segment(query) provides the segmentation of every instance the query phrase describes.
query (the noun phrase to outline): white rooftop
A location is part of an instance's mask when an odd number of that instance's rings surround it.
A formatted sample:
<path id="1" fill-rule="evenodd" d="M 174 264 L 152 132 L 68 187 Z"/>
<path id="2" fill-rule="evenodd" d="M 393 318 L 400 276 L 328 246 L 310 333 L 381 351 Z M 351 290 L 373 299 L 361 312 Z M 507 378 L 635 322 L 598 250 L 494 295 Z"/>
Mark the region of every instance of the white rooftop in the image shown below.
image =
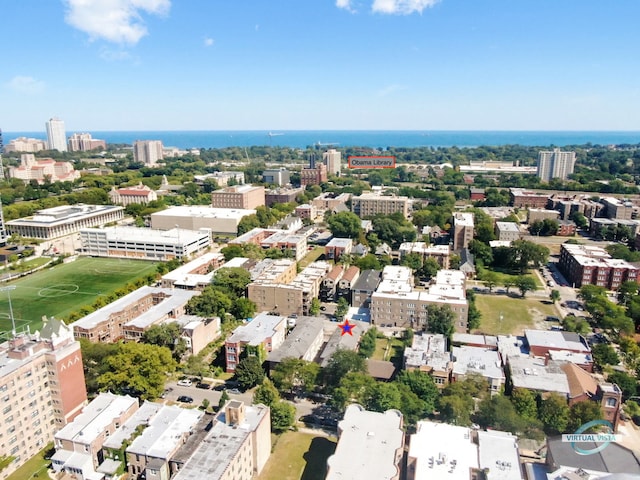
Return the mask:
<path id="1" fill-rule="evenodd" d="M 391 410 L 381 413 L 367 411 L 359 405 L 351 404 L 345 411 L 344 418 L 339 424 L 340 437 L 335 453 L 327 460 L 328 468 L 327 480 L 363 479 L 390 480 L 399 476 L 399 470 L 402 457 L 402 451 L 404 435 L 402 428 L 402 415 L 399 411 Z"/>
<path id="2" fill-rule="evenodd" d="M 485 377 L 495 379 L 500 379 L 504 380 L 505 376 L 502 367 L 500 356 L 497 351 L 479 347 L 464 346 L 462 347 L 452 347 L 452 353 L 454 360 L 454 365 L 453 370 L 454 374 L 465 375 L 472 373 L 478 373 Z"/>
<path id="3" fill-rule="evenodd" d="M 479 468 L 488 470 L 487 480 L 522 480 L 523 476 L 520 466 L 517 438 L 509 432 L 493 431 L 478 431 L 479 457 Z"/>
<path id="4" fill-rule="evenodd" d="M 331 239 L 329 243 L 327 243 L 326 247 L 331 247 L 346 248 L 353 245 L 353 240 L 349 238 L 337 238 L 335 237 Z"/>
<path id="5" fill-rule="evenodd" d="M 435 423 L 427 421 L 418 421 L 416 434 L 411 435 L 409 451 L 409 462 L 416 459 L 414 480 L 470 480 L 470 469 L 478 469 L 478 453 L 477 446 L 471 441 L 471 432 L 469 428 L 441 423 Z"/>
<path id="6" fill-rule="evenodd" d="M 428 366 L 437 371 L 446 371 L 451 361 L 451 353 L 446 351 L 446 340 L 443 334 L 437 334 L 424 333 L 420 334 L 416 334 L 413 338 L 412 346 L 405 348 L 404 355 L 405 368 L 418 368 L 421 366 Z"/>
<path id="7" fill-rule="evenodd" d="M 275 335 L 278 329 L 283 327 L 283 324 L 287 321 L 286 317 L 266 314 L 265 312 L 259 314 L 251 321 L 236 328 L 231 335 L 226 341 L 229 343 L 243 343 L 254 346 L 261 344 L 266 339 Z"/>
<path id="8" fill-rule="evenodd" d="M 517 357 L 508 357 L 508 361 L 511 374 L 510 378 L 512 383 L 515 388 L 524 388 L 538 391 L 555 392 L 567 396 L 570 392 L 568 381 L 565 373 L 558 364 L 552 361 L 545 365 L 545 359 L 529 357 L 515 356 Z"/>
<path id="9" fill-rule="evenodd" d="M 558 331 L 525 329 L 525 336 L 530 347 L 539 346 L 559 350 L 564 350 L 582 352 L 590 354 L 591 350 L 584 339 L 579 335 L 575 333 Z"/>
<path id="10" fill-rule="evenodd" d="M 519 233 L 519 228 L 516 222 L 496 222 L 496 226 L 499 231 L 502 232 L 510 232 Z"/>
<path id="11" fill-rule="evenodd" d="M 194 217 L 216 219 L 235 219 L 239 220 L 245 216 L 251 215 L 256 213 L 256 210 L 252 209 L 213 208 L 215 207 L 193 205 L 187 205 L 183 206 L 176 206 L 151 214 L 155 217 L 187 217 L 192 218 Z"/>
<path id="12" fill-rule="evenodd" d="M 176 228 L 169 230 L 160 230 L 148 228 L 114 226 L 97 229 L 81 229 L 81 233 L 90 233 L 100 231 L 106 233 L 106 239 L 111 242 L 118 241 L 128 242 L 139 241 L 149 244 L 149 243 L 169 245 L 183 245 L 197 242 L 204 236 L 208 237 L 209 233 L 202 231 L 198 231 Z"/>
<path id="13" fill-rule="evenodd" d="M 454 215 L 454 224 L 457 226 L 474 227 L 474 217 L 472 213 L 456 212 Z"/>
<path id="14" fill-rule="evenodd" d="M 210 272 L 206 274 L 198 274 L 190 273 L 217 259 L 224 262 L 224 255 L 218 252 L 207 252 L 201 256 L 169 272 L 162 277 L 163 280 L 170 280 L 176 283 L 187 285 L 196 285 L 203 282 L 210 283 L 214 273 Z M 226 263 L 224 266 L 227 267 Z"/>
<path id="15" fill-rule="evenodd" d="M 139 425 L 147 425 L 150 421 L 163 406 L 162 404 L 145 401 L 135 413 L 130 417 L 104 442 L 103 446 L 107 448 L 118 449 L 122 447 L 124 441 L 130 439 Z"/>

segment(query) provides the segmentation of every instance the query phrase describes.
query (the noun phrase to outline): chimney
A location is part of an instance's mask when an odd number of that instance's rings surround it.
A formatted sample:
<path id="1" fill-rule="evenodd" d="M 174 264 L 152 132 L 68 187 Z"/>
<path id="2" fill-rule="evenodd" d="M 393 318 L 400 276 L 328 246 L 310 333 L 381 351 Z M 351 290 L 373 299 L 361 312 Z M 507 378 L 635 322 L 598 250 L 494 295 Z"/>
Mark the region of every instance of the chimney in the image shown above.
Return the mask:
<path id="1" fill-rule="evenodd" d="M 226 424 L 230 426 L 237 426 L 243 424 L 245 420 L 245 407 L 244 403 L 240 401 L 233 400 L 226 403 L 225 414 Z"/>

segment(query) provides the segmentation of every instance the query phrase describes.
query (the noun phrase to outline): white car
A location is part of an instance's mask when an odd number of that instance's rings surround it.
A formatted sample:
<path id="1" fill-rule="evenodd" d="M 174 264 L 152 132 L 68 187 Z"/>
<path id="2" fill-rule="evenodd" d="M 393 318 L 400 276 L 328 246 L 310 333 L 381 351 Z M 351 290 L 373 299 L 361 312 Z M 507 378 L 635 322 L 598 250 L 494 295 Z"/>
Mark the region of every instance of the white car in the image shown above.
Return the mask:
<path id="1" fill-rule="evenodd" d="M 189 387 L 193 386 L 192 385 L 192 381 L 187 379 L 182 379 L 184 380 L 179 380 L 177 383 L 178 386 Z"/>

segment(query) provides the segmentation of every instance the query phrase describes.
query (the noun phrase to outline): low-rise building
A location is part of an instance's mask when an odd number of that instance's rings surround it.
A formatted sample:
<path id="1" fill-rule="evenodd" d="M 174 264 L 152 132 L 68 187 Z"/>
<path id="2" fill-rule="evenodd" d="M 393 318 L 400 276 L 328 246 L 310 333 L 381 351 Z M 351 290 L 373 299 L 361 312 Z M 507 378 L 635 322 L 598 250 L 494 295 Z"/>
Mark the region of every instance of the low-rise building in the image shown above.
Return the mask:
<path id="1" fill-rule="evenodd" d="M 213 208 L 208 206 L 188 205 L 183 206 L 176 206 L 157 212 L 151 214 L 151 227 L 155 229 L 164 230 L 171 230 L 177 227 L 184 229 L 197 231 L 203 229 L 209 229 L 212 233 L 236 235 L 240 221 L 245 217 L 256 213 L 255 209 Z"/>
<path id="2" fill-rule="evenodd" d="M 495 231 L 497 239 L 501 241 L 507 241 L 512 242 L 520 239 L 521 235 L 519 228 L 517 223 L 513 222 L 496 222 L 495 227 Z"/>
<path id="3" fill-rule="evenodd" d="M 307 236 L 293 233 L 282 229 L 272 228 L 267 229 L 261 228 L 255 228 L 230 241 L 228 245 L 241 245 L 249 243 L 261 246 L 264 250 L 273 248 L 280 250 L 287 256 L 299 262 L 307 253 Z"/>
<path id="4" fill-rule="evenodd" d="M 378 287 L 381 281 L 381 271 L 375 270 L 364 270 L 360 275 L 352 287 L 351 294 L 351 306 L 359 308 L 369 308 L 371 300 L 371 297 Z"/>
<path id="5" fill-rule="evenodd" d="M 283 188 L 269 189 L 265 191 L 265 202 L 266 206 L 270 207 L 276 204 L 295 203 L 300 196 L 304 193 L 304 188 Z"/>
<path id="6" fill-rule="evenodd" d="M 338 261 L 342 255 L 350 255 L 353 248 L 353 240 L 348 238 L 334 238 L 325 246 L 325 259 Z"/>
<path id="7" fill-rule="evenodd" d="M 351 318 L 347 315 L 350 324 L 355 325 L 352 329 L 352 335 L 343 335 L 342 330 L 337 323 L 332 322 L 325 325 L 325 338 L 328 333 L 328 339 L 317 358 L 317 361 L 323 369 L 329 364 L 333 354 L 338 350 L 347 349 L 345 350 L 357 351 L 360 339 L 365 332 L 372 327 L 370 323 Z"/>
<path id="8" fill-rule="evenodd" d="M 79 204 L 54 207 L 37 211 L 35 215 L 5 222 L 7 233 L 29 238 L 48 240 L 76 233 L 84 228 L 93 228 L 120 221 L 124 218 L 124 210 L 123 206 L 103 205 L 89 205 Z"/>
<path id="9" fill-rule="evenodd" d="M 211 206 L 215 208 L 240 209 L 254 209 L 259 206 L 265 206 L 265 190 L 263 186 L 241 185 L 236 185 L 213 191 L 211 195 Z"/>
<path id="10" fill-rule="evenodd" d="M 398 212 L 402 213 L 405 218 L 409 216 L 409 207 L 410 201 L 408 197 L 404 196 L 390 196 L 379 193 L 372 193 L 368 192 L 351 198 L 351 211 L 361 218 L 371 217 L 380 214 L 387 215 Z"/>
<path id="11" fill-rule="evenodd" d="M 130 204 L 146 204 L 152 201 L 156 201 L 158 198 L 155 191 L 140 182 L 138 185 L 116 189 L 114 185 L 109 193 L 109 197 L 112 203 L 126 206 Z"/>
<path id="12" fill-rule="evenodd" d="M 216 252 L 208 252 L 177 268 L 162 276 L 160 286 L 164 288 L 178 288 L 188 290 L 203 290 L 206 286 L 210 285 L 216 270 L 225 264 L 224 254 Z"/>
<path id="13" fill-rule="evenodd" d="M 313 221 L 317 218 L 318 214 L 317 208 L 311 204 L 303 204 L 298 206 L 297 206 L 295 210 L 295 214 L 302 219 L 307 219 Z"/>
<path id="14" fill-rule="evenodd" d="M 448 269 L 450 265 L 450 249 L 449 245 L 431 245 L 424 242 L 406 242 L 401 244 L 399 248 L 400 259 L 402 259 L 411 253 L 420 255 L 423 261 L 428 258 L 432 258 L 436 260 L 441 269 Z"/>
<path id="15" fill-rule="evenodd" d="M 254 354 L 258 355 L 261 351 L 266 355 L 273 351 L 278 349 L 284 342 L 287 323 L 286 317 L 268 314 L 264 312 L 259 314 L 251 321 L 236 328 L 231 335 L 225 340 L 226 367 L 226 371 L 230 373 L 234 372 L 243 351 L 248 347 L 253 351 L 249 354 Z"/>
<path id="16" fill-rule="evenodd" d="M 560 220 L 559 222 L 557 235 L 562 236 L 575 236 L 577 229 L 577 227 L 574 221 L 568 220 Z"/>
<path id="17" fill-rule="evenodd" d="M 336 293 L 338 299 L 342 297 L 346 298 L 351 306 L 352 296 L 351 292 L 357 281 L 360 275 L 360 269 L 354 265 L 350 265 L 339 280 Z"/>
<path id="18" fill-rule="evenodd" d="M 196 231 L 177 228 L 166 231 L 147 228 L 129 227 L 106 227 L 102 228 L 89 228 L 80 230 L 80 236 L 82 244 L 82 253 L 90 256 L 116 258 L 124 258 L 167 261 L 174 259 L 187 259 L 203 252 L 211 246 L 211 236 L 209 231 L 205 230 Z"/>
<path id="19" fill-rule="evenodd" d="M 514 389 L 525 389 L 542 394 L 555 393 L 560 395 L 568 400 L 570 393 L 570 389 L 566 374 L 563 371 L 560 363 L 541 358 L 518 356 L 508 356 L 506 361 L 510 375 L 510 381 Z"/>
<path id="20" fill-rule="evenodd" d="M 240 185 L 245 183 L 245 177 L 244 172 L 234 171 L 222 171 L 218 172 L 215 172 L 202 175 L 195 175 L 194 178 L 196 183 L 200 184 L 204 184 L 206 180 L 211 180 L 215 181 L 218 186 L 223 187 L 227 186 L 231 181 L 231 183 L 240 184 Z"/>
<path id="21" fill-rule="evenodd" d="M 554 220 L 558 220 L 560 216 L 559 212 L 555 210 L 549 210 L 542 208 L 531 208 L 527 210 L 527 222 L 529 225 L 537 221 L 542 221 L 546 219 Z"/>
<path id="22" fill-rule="evenodd" d="M 510 188 L 510 192 L 511 206 L 519 208 L 532 208 L 543 209 L 547 206 L 549 199 L 549 195 L 545 193 L 541 193 L 521 188 Z"/>
<path id="23" fill-rule="evenodd" d="M 492 350 L 498 350 L 498 339 L 496 336 L 480 334 L 461 333 L 455 332 L 452 336 L 452 345 L 457 346 L 469 346 Z"/>
<path id="24" fill-rule="evenodd" d="M 460 381 L 470 374 L 478 374 L 485 378 L 488 382 L 491 394 L 498 394 L 505 382 L 505 377 L 500 356 L 497 350 L 475 347 L 464 346 L 462 347 L 452 347 L 452 354 L 453 363 L 452 378 L 453 381 Z"/>
<path id="25" fill-rule="evenodd" d="M 404 348 L 404 368 L 407 370 L 419 370 L 427 373 L 433 378 L 434 382 L 439 388 L 443 388 L 449 383 L 453 366 L 451 354 L 446 348 L 446 340 L 443 334 L 434 334 L 423 333 L 414 335 L 411 347 Z"/>
<path id="26" fill-rule="evenodd" d="M 342 277 L 345 271 L 344 265 L 339 264 L 334 266 L 330 272 L 326 275 L 322 282 L 320 290 L 320 299 L 326 302 L 335 300 L 337 286 L 339 281 Z"/>
<path id="27" fill-rule="evenodd" d="M 320 163 L 312 167 L 302 169 L 300 174 L 301 184 L 302 186 L 313 185 L 320 185 L 327 182 L 328 178 L 328 174 L 326 165 Z"/>
<path id="28" fill-rule="evenodd" d="M 311 205 L 317 208 L 318 211 L 324 211 L 328 210 L 333 211 L 333 209 L 341 205 L 345 205 L 351 198 L 351 194 L 345 193 L 338 194 L 330 192 L 326 192 L 316 197 L 311 201 Z"/>
<path id="29" fill-rule="evenodd" d="M 327 461 L 327 473 L 326 480 L 336 480 L 350 478 L 360 478 L 386 480 L 399 480 L 401 476 L 401 464 L 403 456 L 404 445 L 403 416 L 398 410 L 389 410 L 384 413 L 366 411 L 361 405 L 351 404 L 346 409 L 343 420 L 339 422 L 338 429 L 339 440 L 335 452 Z"/>
<path id="30" fill-rule="evenodd" d="M 324 342 L 324 326 L 325 320 L 320 317 L 303 317 L 297 317 L 293 330 L 289 333 L 284 341 L 279 347 L 268 354 L 267 359 L 271 370 L 286 358 L 301 359 L 310 362 L 315 360 Z"/>
<path id="31" fill-rule="evenodd" d="M 575 245 L 566 243 L 561 245 L 559 267 L 570 284 L 577 288 L 587 284 L 602 286 L 609 290 L 616 290 L 623 282 L 630 281 L 639 282 L 639 268 L 621 259 L 613 259 L 604 248 L 587 245 Z"/>
<path id="32" fill-rule="evenodd" d="M 47 180 L 53 183 L 57 182 L 66 181 L 72 182 L 80 178 L 80 173 L 76 170 L 71 162 L 59 161 L 49 158 L 44 158 L 36 159 L 33 153 L 23 153 L 21 156 L 21 164 L 18 166 L 10 166 L 8 170 L 9 177 L 22 180 L 26 183 L 35 180 L 38 184 L 42 184 Z"/>
<path id="33" fill-rule="evenodd" d="M 205 318 L 194 315 L 181 315 L 174 320 L 180 327 L 180 337 L 185 343 L 187 355 L 196 355 L 204 349 L 208 345 L 219 337 L 221 333 L 221 321 L 219 317 L 213 317 Z M 164 322 L 171 323 L 173 319 Z"/>
<path id="34" fill-rule="evenodd" d="M 84 338 L 94 343 L 112 343 L 122 339 L 137 341 L 147 329 L 153 325 L 176 319 L 185 314 L 185 308 L 188 301 L 201 292 L 176 289 L 171 289 L 143 286 L 135 291 L 80 319 L 70 325 L 76 339 Z"/>
<path id="35" fill-rule="evenodd" d="M 264 183 L 273 185 L 284 186 L 290 183 L 290 172 L 286 168 L 282 167 L 277 169 L 265 169 L 262 175 Z"/>
<path id="36" fill-rule="evenodd" d="M 604 205 L 604 213 L 607 218 L 612 219 L 620 219 L 629 220 L 637 218 L 638 214 L 640 211 L 640 207 L 634 205 L 632 201 L 613 197 L 605 197 L 600 200 Z"/>
<path id="37" fill-rule="evenodd" d="M 536 330 L 532 329 L 525 329 L 524 333 L 529 347 L 530 355 L 537 357 L 550 357 L 554 352 L 562 355 L 558 360 L 572 361 L 589 372 L 593 372 L 593 359 L 591 350 L 585 338 L 578 334 L 573 332 Z M 574 354 L 567 359 L 566 354 Z"/>

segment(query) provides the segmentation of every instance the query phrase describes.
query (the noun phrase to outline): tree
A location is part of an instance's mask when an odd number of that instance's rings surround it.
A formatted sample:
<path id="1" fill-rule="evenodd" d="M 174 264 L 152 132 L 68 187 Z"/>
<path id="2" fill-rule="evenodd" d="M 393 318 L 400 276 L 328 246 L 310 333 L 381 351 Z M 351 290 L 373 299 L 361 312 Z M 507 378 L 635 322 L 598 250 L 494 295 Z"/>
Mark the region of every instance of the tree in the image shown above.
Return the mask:
<path id="1" fill-rule="evenodd" d="M 539 418 L 543 424 L 545 432 L 555 434 L 565 432 L 569 421 L 569 408 L 567 405 L 566 399 L 558 394 L 552 393 L 545 399 L 540 402 L 539 411 Z"/>
<path id="2" fill-rule="evenodd" d="M 424 328 L 425 331 L 438 334 L 442 334 L 448 338 L 452 335 L 455 330 L 454 324 L 455 320 L 455 316 L 449 305 L 437 305 L 427 305 L 426 314 L 427 319 Z"/>
<path id="3" fill-rule="evenodd" d="M 361 219 L 355 214 L 351 212 L 340 212 L 330 216 L 327 221 L 328 226 L 334 237 L 343 238 L 349 238 L 356 239 L 360 236 L 362 229 Z"/>
<path id="4" fill-rule="evenodd" d="M 203 290 L 200 295 L 192 297 L 187 303 L 186 308 L 187 313 L 201 316 L 206 318 L 218 316 L 224 321 L 226 317 L 226 313 L 231 311 L 233 303 L 232 299 L 224 292 L 217 289 L 211 286 L 207 286 Z"/>
<path id="5" fill-rule="evenodd" d="M 526 420 L 518 414 L 512 402 L 506 397 L 502 395 L 494 395 L 486 398 L 480 402 L 477 414 L 474 417 L 477 423 L 484 428 L 491 427 L 498 430 L 509 431 L 515 434 L 522 433 L 532 420 Z"/>
<path id="6" fill-rule="evenodd" d="M 241 360 L 236 367 L 235 372 L 235 376 L 242 389 L 249 389 L 257 385 L 261 384 L 265 376 L 260 360 L 257 356 L 248 356 Z"/>
<path id="7" fill-rule="evenodd" d="M 234 300 L 230 313 L 238 320 L 243 319 L 252 318 L 255 314 L 257 307 L 255 303 L 247 298 L 242 297 Z"/>
<path id="8" fill-rule="evenodd" d="M 222 393 L 218 403 L 218 408 L 221 409 L 223 408 L 226 403 L 230 400 L 230 397 L 225 389 Z"/>
<path id="9" fill-rule="evenodd" d="M 367 369 L 365 360 L 355 352 L 347 349 L 337 349 L 333 354 L 324 370 L 325 384 L 330 387 L 336 387 L 340 384 L 340 380 L 346 375 L 351 372 L 367 373 Z"/>
<path id="10" fill-rule="evenodd" d="M 344 317 L 348 311 L 349 307 L 349 303 L 348 302 L 344 297 L 340 297 L 337 303 L 337 308 L 336 306 L 335 314 L 338 319 L 340 319 L 344 318 Z"/>
<path id="11" fill-rule="evenodd" d="M 608 365 L 617 365 L 620 361 L 619 356 L 611 345 L 602 343 L 603 344 L 597 344 L 592 347 L 592 353 L 594 361 L 601 367 Z"/>
<path id="12" fill-rule="evenodd" d="M 401 409 L 401 395 L 396 384 L 392 383 L 376 382 L 367 390 L 367 397 L 365 401 L 365 406 L 367 410 L 378 412 L 383 412 L 390 409 Z"/>
<path id="13" fill-rule="evenodd" d="M 291 394 L 297 393 L 301 394 L 310 391 L 315 385 L 319 372 L 319 368 L 318 364 L 301 359 L 293 358 L 285 358 L 274 368 L 271 374 L 273 382 L 277 389 L 281 392 L 287 392 Z"/>
<path id="14" fill-rule="evenodd" d="M 407 254 L 403 256 L 400 262 L 400 265 L 405 266 L 411 268 L 415 273 L 422 268 L 423 262 L 422 255 L 413 252 Z"/>
<path id="15" fill-rule="evenodd" d="M 372 356 L 375 350 L 378 332 L 376 328 L 372 327 L 363 334 L 360 340 L 359 347 L 359 354 L 366 358 L 368 358 Z"/>
<path id="16" fill-rule="evenodd" d="M 482 276 L 482 280 L 483 280 L 485 285 L 488 287 L 490 292 L 492 292 L 496 285 L 497 285 L 499 278 L 497 273 L 493 271 L 487 270 L 489 271 L 484 272 Z"/>
<path id="17" fill-rule="evenodd" d="M 96 381 L 102 390 L 108 390 L 122 394 L 132 393 L 144 400 L 159 397 L 163 390 L 166 379 L 166 374 L 175 371 L 177 365 L 168 348 L 141 343 L 132 342 L 118 344 L 116 353 L 104 359 L 106 370 Z"/>
<path id="18" fill-rule="evenodd" d="M 242 235 L 255 228 L 260 228 L 260 222 L 255 214 L 251 214 L 253 215 L 248 215 L 243 217 L 238 224 L 237 231 L 238 236 Z"/>
<path id="19" fill-rule="evenodd" d="M 550 294 L 550 299 L 554 304 L 560 300 L 561 296 L 559 290 L 553 289 Z"/>
<path id="20" fill-rule="evenodd" d="M 506 288 L 506 292 L 507 294 L 509 293 L 511 288 L 516 287 L 516 283 L 514 279 L 508 278 L 503 283 L 504 287 Z"/>
<path id="21" fill-rule="evenodd" d="M 435 408 L 436 402 L 439 395 L 439 391 L 432 378 L 429 374 L 418 370 L 406 371 L 408 370 L 402 370 L 396 379 L 396 382 L 407 386 L 409 390 L 418 396 L 418 398 L 425 402 L 424 409 L 426 414 L 432 413 Z"/>
<path id="22" fill-rule="evenodd" d="M 517 388 L 512 391 L 511 400 L 517 413 L 524 418 L 530 420 L 538 419 L 538 411 L 536 397 L 530 390 Z"/>
<path id="23" fill-rule="evenodd" d="M 289 429 L 295 422 L 295 418 L 296 410 L 294 406 L 282 400 L 271 406 L 271 428 L 273 432 L 280 433 Z"/>
<path id="24" fill-rule="evenodd" d="M 481 261 L 485 265 L 491 265 L 493 262 L 493 253 L 491 247 L 477 239 L 472 239 L 469 244 L 469 249 L 471 253 L 475 256 L 476 260 Z"/>
<path id="25" fill-rule="evenodd" d="M 562 320 L 562 324 L 563 328 L 567 331 L 574 332 L 579 334 L 584 335 L 588 334 L 592 329 L 588 322 L 585 318 L 581 317 L 577 317 L 574 315 L 568 315 Z"/>
<path id="26" fill-rule="evenodd" d="M 313 297 L 315 298 L 312 298 L 309 310 L 309 314 L 312 316 L 317 316 L 320 312 L 321 303 L 317 297 Z"/>
<path id="27" fill-rule="evenodd" d="M 573 404 L 569 410 L 569 420 L 567 425 L 567 429 L 572 432 L 576 431 L 582 425 L 593 420 L 602 419 L 602 412 L 599 403 L 586 400 Z"/>
<path id="28" fill-rule="evenodd" d="M 263 404 L 267 406 L 271 407 L 275 404 L 280 400 L 280 396 L 278 391 L 274 385 L 269 379 L 265 379 L 262 384 L 257 387 L 254 393 L 253 400 L 253 404 Z"/>
<path id="29" fill-rule="evenodd" d="M 227 294 L 231 298 L 236 298 L 243 297 L 245 294 L 247 285 L 251 282 L 251 274 L 243 268 L 237 267 L 222 267 L 216 271 L 211 284 L 217 289 Z"/>
<path id="30" fill-rule="evenodd" d="M 615 371 L 607 376 L 607 381 L 618 385 L 622 391 L 623 396 L 623 400 L 627 400 L 628 398 L 636 395 L 638 390 L 637 387 L 638 383 L 635 377 L 624 372 Z"/>
<path id="31" fill-rule="evenodd" d="M 438 261 L 431 257 L 425 258 L 425 260 L 420 270 L 420 274 L 425 277 L 429 279 L 435 277 L 437 273 L 440 269 L 440 265 L 436 262 Z"/>
<path id="32" fill-rule="evenodd" d="M 536 283 L 534 279 L 530 276 L 526 275 L 521 275 L 515 278 L 515 283 L 516 287 L 520 290 L 522 298 L 524 297 L 528 291 L 534 291 L 536 288 Z"/>
<path id="33" fill-rule="evenodd" d="M 621 284 L 617 292 L 618 294 L 618 299 L 619 303 L 623 305 L 628 307 L 634 298 L 638 296 L 640 285 L 634 281 L 626 281 Z"/>

